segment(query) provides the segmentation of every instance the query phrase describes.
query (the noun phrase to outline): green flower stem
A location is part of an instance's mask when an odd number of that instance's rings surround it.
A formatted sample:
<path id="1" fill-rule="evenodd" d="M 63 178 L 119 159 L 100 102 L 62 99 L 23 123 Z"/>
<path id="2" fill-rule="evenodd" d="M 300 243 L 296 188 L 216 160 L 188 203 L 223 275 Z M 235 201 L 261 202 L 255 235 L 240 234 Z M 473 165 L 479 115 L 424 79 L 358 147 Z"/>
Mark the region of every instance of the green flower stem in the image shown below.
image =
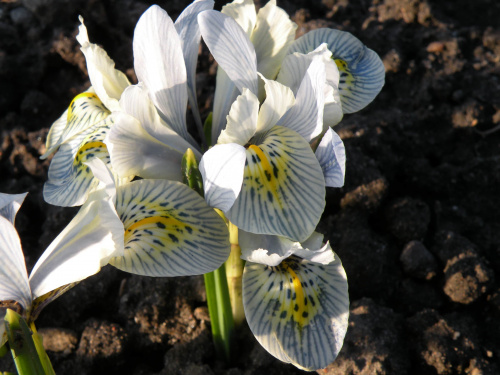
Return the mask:
<path id="1" fill-rule="evenodd" d="M 42 336 L 38 333 L 34 324 L 35 323 L 31 323 L 31 330 L 33 333 L 32 337 L 40 360 L 45 372 L 45 374 L 50 375 L 55 375 L 51 362 L 44 348 Z"/>
<path id="2" fill-rule="evenodd" d="M 5 316 L 7 335 L 12 354 L 17 370 L 20 375 L 44 375 L 46 373 L 42 364 L 34 342 L 33 343 L 32 333 L 24 320 L 21 316 L 12 310 L 8 309 Z M 51 373 L 47 371 L 47 374 L 54 374 L 53 369 Z"/>
<path id="3" fill-rule="evenodd" d="M 230 222 L 228 223 L 231 247 L 231 252 L 226 264 L 226 273 L 234 321 L 235 326 L 237 327 L 241 325 L 245 319 L 242 297 L 242 277 L 245 263 L 241 258 L 241 250 L 238 239 L 238 228 Z"/>
<path id="4" fill-rule="evenodd" d="M 207 303 L 211 320 L 211 325 L 213 340 L 218 357 L 229 362 L 231 358 L 231 348 L 234 330 L 234 324 L 225 269 L 224 264 L 218 269 L 204 275 L 205 286 L 207 298 Z M 198 168 L 198 164 L 192 150 L 188 149 L 185 154 L 182 161 L 182 173 L 184 183 L 196 191 L 203 197 L 204 193 L 202 182 L 202 178 Z M 225 219 L 223 213 L 217 210 L 218 214 Z"/>

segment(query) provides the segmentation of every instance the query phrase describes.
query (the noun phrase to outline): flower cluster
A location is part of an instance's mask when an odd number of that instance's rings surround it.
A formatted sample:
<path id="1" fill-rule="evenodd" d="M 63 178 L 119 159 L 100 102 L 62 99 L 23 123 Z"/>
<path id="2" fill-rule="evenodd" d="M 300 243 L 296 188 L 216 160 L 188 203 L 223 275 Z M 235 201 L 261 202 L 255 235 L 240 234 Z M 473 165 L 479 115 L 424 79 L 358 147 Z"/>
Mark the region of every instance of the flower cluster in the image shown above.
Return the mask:
<path id="1" fill-rule="evenodd" d="M 326 187 L 343 187 L 346 163 L 344 144 L 332 128 L 342 120 L 343 114 L 359 111 L 374 99 L 384 85 L 384 68 L 378 55 L 349 33 L 330 29 L 316 29 L 295 40 L 296 24 L 271 0 L 257 12 L 252 0 L 236 0 L 215 12 L 212 0 L 196 0 L 173 22 L 165 10 L 153 5 L 143 14 L 136 25 L 133 42 L 134 66 L 139 82 L 133 86 L 102 48 L 90 42 L 82 19 L 77 39 L 86 58 L 91 87 L 72 101 L 67 111 L 53 124 L 48 135 L 46 158 L 54 152 L 44 190 L 45 201 L 60 206 L 82 206 L 78 214 L 43 254 L 28 279 L 13 221 L 21 196 L 0 196 L 0 209 L 0 252 L 16 264 L 0 268 L 0 301 L 18 301 L 29 317 L 39 298 L 46 302 L 108 263 L 124 271 L 147 276 L 174 276 L 203 274 L 215 270 L 227 260 L 231 250 L 228 226 L 237 227 L 237 241 L 245 264 L 242 286 L 243 305 L 248 325 L 261 345 L 277 358 L 308 371 L 325 367 L 338 356 L 347 328 L 349 304 L 347 278 L 338 256 L 315 230 L 324 210 Z M 203 125 L 196 98 L 196 65 L 201 37 L 219 65 L 212 114 Z M 198 193 L 183 183 L 185 172 L 181 166 L 185 153 L 190 151 L 199 164 L 203 187 Z M 189 102 L 199 133 L 199 144 L 187 129 L 186 114 Z"/>

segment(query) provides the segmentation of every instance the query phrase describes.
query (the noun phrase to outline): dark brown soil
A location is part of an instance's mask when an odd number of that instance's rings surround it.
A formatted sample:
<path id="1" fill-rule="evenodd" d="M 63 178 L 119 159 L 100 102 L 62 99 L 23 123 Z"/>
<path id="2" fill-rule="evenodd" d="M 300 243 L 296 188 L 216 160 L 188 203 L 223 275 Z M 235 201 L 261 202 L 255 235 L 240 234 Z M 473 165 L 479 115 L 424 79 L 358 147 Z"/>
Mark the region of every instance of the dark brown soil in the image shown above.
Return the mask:
<path id="1" fill-rule="evenodd" d="M 492 375 L 500 373 L 500 289 L 497 280 L 500 274 L 500 131 L 488 133 L 500 124 L 500 2 L 493 0 L 360 0 L 277 1 L 299 25 L 298 33 L 325 26 L 350 31 L 381 56 L 386 68 L 386 85 L 375 101 L 365 110 L 346 117 L 336 129 L 345 142 L 347 157 L 346 187 L 328 190 L 327 205 L 319 230 L 325 233 L 342 260 L 350 282 L 351 308 L 350 324 L 344 346 L 336 362 L 318 374 L 457 374 Z M 49 243 L 74 215 L 77 209 L 52 207 L 43 201 L 42 188 L 50 161 L 40 161 L 47 131 L 75 95 L 89 86 L 84 59 L 75 40 L 79 14 L 84 16 L 91 41 L 101 44 L 120 68 L 134 81 L 131 47 L 132 30 L 139 16 L 153 2 L 125 0 L 0 0 L 0 192 L 13 193 L 30 192 L 18 216 L 17 223 L 29 270 Z M 263 350 L 244 326 L 239 334 L 234 361 L 230 366 L 215 359 L 202 277 L 159 279 L 132 276 L 106 266 L 101 273 L 81 283 L 46 309 L 37 321 L 57 374 L 300 374 L 295 367 L 280 363 Z M 205 48 L 200 62 L 199 89 L 204 116 L 210 110 L 214 81 L 215 66 Z M 160 3 L 175 19 L 189 1 L 164 1 Z M 13 370 L 11 357 L 0 358 L 0 370 Z"/>

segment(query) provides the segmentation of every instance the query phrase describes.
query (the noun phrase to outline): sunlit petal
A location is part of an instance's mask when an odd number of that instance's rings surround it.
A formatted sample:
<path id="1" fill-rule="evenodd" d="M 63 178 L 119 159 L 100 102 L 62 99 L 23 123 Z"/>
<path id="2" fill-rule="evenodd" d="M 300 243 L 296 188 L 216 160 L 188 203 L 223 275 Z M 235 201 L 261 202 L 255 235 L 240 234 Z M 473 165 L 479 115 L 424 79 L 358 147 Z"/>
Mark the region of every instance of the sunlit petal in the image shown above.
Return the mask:
<path id="1" fill-rule="evenodd" d="M 146 87 L 154 104 L 162 113 L 167 123 L 180 135 L 186 139 L 188 138 L 186 123 L 186 113 L 188 97 L 187 86 L 187 73 L 180 38 L 171 19 L 167 13 L 158 6 L 153 5 L 141 16 L 135 28 L 133 44 L 135 70 L 138 78 Z"/>
<path id="2" fill-rule="evenodd" d="M 89 89 L 88 91 L 78 95 L 73 99 L 67 111 L 53 124 L 49 132 L 46 145 L 47 149 L 40 159 L 45 159 L 57 149 L 60 145 L 69 141 L 75 136 L 86 131 L 106 118 L 111 112 L 105 107 L 101 101 L 93 91 Z"/>
<path id="3" fill-rule="evenodd" d="M 284 236 L 296 241 L 306 240 L 311 234 L 319 221 L 325 205 L 325 187 L 323 174 L 320 166 L 308 143 L 299 135 L 293 131 L 283 127 L 276 126 L 263 136 L 261 141 L 249 146 L 246 152 L 247 159 L 245 169 L 242 189 L 236 201 L 232 207 L 226 214 L 227 218 L 239 228 L 248 232 Z"/>
<path id="4" fill-rule="evenodd" d="M 81 24 L 79 27 L 79 32 L 77 39 L 81 46 L 82 51 L 85 56 L 90 81 L 97 95 L 109 110 L 114 110 L 118 109 L 118 100 L 123 91 L 130 83 L 125 74 L 115 68 L 115 63 L 107 54 L 105 50 L 95 44 L 89 42 L 87 30 L 83 22 L 83 17 L 79 17 Z"/>
<path id="5" fill-rule="evenodd" d="M 147 276 L 181 276 L 201 274 L 215 270 L 227 259 L 230 249 L 226 224 L 218 214 L 193 190 L 183 184 L 164 180 L 139 180 L 118 188 L 116 207 L 125 228 L 125 252 L 123 256 L 112 258 L 109 263 L 124 271 Z"/>
<path id="6" fill-rule="evenodd" d="M 106 194 L 105 190 L 99 190 L 90 195 L 88 202 L 79 211 L 75 217 L 49 246 L 36 263 L 30 276 L 30 284 L 34 298 L 41 296 L 64 285 L 80 281 L 98 272 L 102 266 L 106 265 L 111 256 L 123 253 L 123 236 L 124 232 L 123 225 L 117 214 L 112 201 Z"/>
<path id="7" fill-rule="evenodd" d="M 243 89 L 242 93 L 233 104 L 227 118 L 227 126 L 222 132 L 218 139 L 218 144 L 222 144 L 235 143 L 244 146 L 253 137 L 256 132 L 258 112 L 259 112 L 259 102 L 256 96 L 247 89 Z"/>
<path id="8" fill-rule="evenodd" d="M 297 25 L 291 21 L 287 13 L 282 9 L 276 6 L 276 0 L 271 0 L 258 11 L 256 26 L 250 38 L 255 48 L 258 64 L 257 68 L 259 72 L 269 79 L 275 79 L 282 61 L 295 37 L 295 32 Z"/>
<path id="9" fill-rule="evenodd" d="M 196 0 L 191 4 L 180 14 L 175 23 L 175 27 L 180 38 L 184 58 L 186 66 L 187 78 L 188 96 L 192 111 L 196 121 L 202 126 L 201 118 L 200 118 L 196 93 L 196 68 L 201 35 L 197 21 L 197 16 L 201 11 L 212 9 L 214 4 L 214 0 Z"/>
<path id="10" fill-rule="evenodd" d="M 336 132 L 329 128 L 323 137 L 315 153 L 325 176 L 326 186 L 333 187 L 341 187 L 344 185 L 345 175 L 345 165 L 346 161 L 345 148 L 343 142 Z"/>
<path id="11" fill-rule="evenodd" d="M 363 45 L 358 39 L 349 33 L 337 30 L 329 29 L 317 29 L 309 32 L 295 41 L 291 46 L 289 50 L 290 54 L 294 52 L 307 53 L 313 50 L 323 43 L 327 43 L 340 72 L 339 88 L 342 102 L 342 106 L 344 113 L 352 113 L 360 110 L 370 103 L 377 95 L 383 87 L 385 79 L 385 71 L 384 66 L 379 56 L 372 50 Z"/>
<path id="12" fill-rule="evenodd" d="M 250 233 L 239 229 L 238 238 L 242 254 L 241 258 L 249 262 L 259 263 L 271 266 L 276 266 L 300 248 L 300 244 L 284 237 L 272 235 L 265 235 Z"/>
<path id="13" fill-rule="evenodd" d="M 239 24 L 246 34 L 250 37 L 254 29 L 257 20 L 257 16 L 253 0 L 235 0 L 230 3 L 223 6 L 221 12 L 226 15 L 232 18 Z"/>
<path id="14" fill-rule="evenodd" d="M 230 17 L 216 11 L 206 11 L 201 13 L 198 17 L 201 32 L 204 40 L 214 57 L 220 66 L 234 83 L 240 92 L 246 87 L 254 94 L 258 94 L 257 60 L 254 48 L 248 37 L 238 23 Z"/>
<path id="15" fill-rule="evenodd" d="M 19 237 L 14 226 L 7 218 L 0 216 L 0 258 L 2 261 L 2 265 L 0 268 L 0 301 L 15 301 L 21 304 L 25 310 L 31 306 L 31 293 L 28 281 L 28 277 L 26 267 Z"/>
<path id="16" fill-rule="evenodd" d="M 217 208 L 225 212 L 230 209 L 241 191 L 243 179 L 243 175 L 246 159 L 246 152 L 243 146 L 236 144 L 221 144 L 213 147 L 204 154 L 199 166 L 200 172 L 203 178 L 204 186 L 205 198 L 208 204 L 212 207 Z"/>
<path id="17" fill-rule="evenodd" d="M 321 265 L 294 256 L 283 261 L 279 266 L 271 267 L 256 263 L 246 263 L 243 279 L 243 300 L 245 312 L 250 329 L 263 347 L 274 356 L 284 362 L 291 363 L 297 367 L 309 371 L 323 368 L 335 360 L 341 348 L 348 324 L 348 312 L 349 304 L 347 279 L 339 258 L 327 265 Z"/>
<path id="18" fill-rule="evenodd" d="M 257 131 L 262 132 L 267 131 L 277 124 L 278 120 L 295 104 L 295 98 L 291 89 L 273 80 L 268 80 L 261 76 L 265 83 L 266 98 L 261 107 L 259 112 L 257 126 Z"/>
<path id="19" fill-rule="evenodd" d="M 180 181 L 182 180 L 181 169 L 181 162 L 183 153 L 167 145 L 148 134 L 137 119 L 123 112 L 115 112 L 112 116 L 116 124 L 111 129 L 105 141 L 108 148 L 112 166 L 116 173 L 122 177 L 135 175 L 145 178 L 162 178 Z"/>
<path id="20" fill-rule="evenodd" d="M 16 194 L 8 194 L 0 193 L 0 216 L 3 216 L 13 224 L 15 220 L 16 215 L 24 200 L 27 194 L 28 193 Z"/>

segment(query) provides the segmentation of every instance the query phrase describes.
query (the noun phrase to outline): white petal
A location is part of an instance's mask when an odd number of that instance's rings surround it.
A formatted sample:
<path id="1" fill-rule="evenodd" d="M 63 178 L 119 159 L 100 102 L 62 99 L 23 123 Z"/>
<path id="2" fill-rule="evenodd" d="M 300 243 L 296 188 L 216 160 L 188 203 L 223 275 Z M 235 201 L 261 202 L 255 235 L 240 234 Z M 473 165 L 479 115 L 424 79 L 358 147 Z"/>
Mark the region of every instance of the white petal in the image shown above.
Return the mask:
<path id="1" fill-rule="evenodd" d="M 234 0 L 234 1 L 222 7 L 221 12 L 226 15 L 232 18 L 239 24 L 246 34 L 250 37 L 254 29 L 256 22 L 257 16 L 253 0 Z"/>
<path id="2" fill-rule="evenodd" d="M 239 244 L 241 248 L 242 254 L 241 258 L 249 262 L 259 263 L 270 266 L 276 266 L 300 248 L 300 244 L 284 237 L 269 235 L 256 234 L 247 232 L 240 229 L 238 235 Z"/>
<path id="3" fill-rule="evenodd" d="M 31 305 L 31 293 L 28 281 L 28 277 L 26 267 L 19 237 L 15 228 L 9 220 L 0 215 L 0 259 L 2 259 L 0 270 L 0 301 L 7 301 L 12 300 L 20 303 L 24 309 L 29 309 Z M 4 325 L 2 320 L 0 324 Z"/>
<path id="4" fill-rule="evenodd" d="M 28 193 L 16 194 L 8 194 L 0 193 L 0 216 L 3 216 L 14 225 L 15 217 L 25 198 Z"/>
<path id="5" fill-rule="evenodd" d="M 143 82 L 148 91 L 154 104 L 162 113 L 167 123 L 186 140 L 188 136 L 186 125 L 186 113 L 188 97 L 187 88 L 187 73 L 180 38 L 171 19 L 165 11 L 154 4 L 142 15 L 137 24 L 134 33 L 133 47 L 134 53 L 134 66 L 139 81 Z"/>
<path id="6" fill-rule="evenodd" d="M 276 0 L 270 0 L 266 5 L 259 10 L 256 25 L 251 37 L 251 41 L 255 47 L 258 63 L 257 70 L 269 79 L 275 79 L 283 59 L 287 52 L 290 45 L 295 38 L 295 32 L 297 25 L 291 21 L 287 13 L 282 9 L 276 6 Z"/>
<path id="7" fill-rule="evenodd" d="M 344 144 L 338 134 L 330 128 L 323 137 L 315 153 L 325 176 L 326 186 L 333 187 L 341 187 L 344 185 L 345 175 L 345 166 L 346 160 Z"/>
<path id="8" fill-rule="evenodd" d="M 97 95 L 109 110 L 113 110 L 118 109 L 118 100 L 123 91 L 130 83 L 124 73 L 114 68 L 115 64 L 113 60 L 109 58 L 105 50 L 95 44 L 89 42 L 87 30 L 83 22 L 83 17 L 79 17 L 81 24 L 79 27 L 79 32 L 77 39 L 81 46 L 82 51 L 85 56 L 89 78 Z"/>
<path id="9" fill-rule="evenodd" d="M 220 67 L 217 70 L 216 81 L 216 85 L 214 97 L 211 140 L 212 144 L 216 144 L 221 132 L 226 127 L 227 121 L 227 116 L 229 113 L 231 106 L 240 93 L 233 82 Z"/>
<path id="10" fill-rule="evenodd" d="M 80 281 L 96 273 L 105 265 L 112 256 L 123 253 L 123 243 L 124 227 L 117 214 L 113 203 L 103 189 L 92 194 L 87 202 L 68 225 L 49 246 L 36 263 L 30 276 L 30 284 L 34 298 L 41 296 L 64 285 Z"/>
<path id="11" fill-rule="evenodd" d="M 278 125 L 282 125 L 297 132 L 308 141 L 310 141 L 320 134 L 323 130 L 324 95 L 325 75 L 325 66 L 323 62 L 318 60 L 313 60 L 309 66 L 297 92 L 295 104 L 278 122 Z"/>
<path id="12" fill-rule="evenodd" d="M 328 265 L 321 265 L 295 257 L 284 260 L 278 267 L 271 267 L 255 263 L 246 263 L 243 279 L 243 302 L 248 324 L 255 337 L 266 350 L 281 361 L 290 363 L 301 369 L 311 371 L 325 367 L 335 360 L 341 348 L 348 324 L 349 302 L 347 281 L 345 272 L 338 257 Z"/>
<path id="13" fill-rule="evenodd" d="M 162 178 L 180 181 L 182 180 L 181 169 L 181 164 L 183 153 L 167 145 L 156 139 L 146 132 L 137 119 L 123 112 L 115 112 L 112 116 L 116 124 L 111 129 L 105 141 L 108 148 L 113 168 L 117 174 L 124 177 L 133 175 L 145 178 Z"/>
<path id="14" fill-rule="evenodd" d="M 309 32 L 295 41 L 291 46 L 289 52 L 290 54 L 294 52 L 307 53 L 313 50 L 323 43 L 328 43 L 328 49 L 333 53 L 332 57 L 338 65 L 340 72 L 339 88 L 342 101 L 342 106 L 344 113 L 353 113 L 363 108 L 371 102 L 378 94 L 384 85 L 385 79 L 385 68 L 380 58 L 377 53 L 363 45 L 358 39 L 349 33 L 337 30 L 329 29 L 317 29 Z"/>
<path id="15" fill-rule="evenodd" d="M 204 186 L 205 198 L 210 207 L 218 208 L 225 212 L 230 209 L 238 196 L 242 187 L 244 167 L 246 160 L 246 155 L 245 148 L 237 144 L 221 144 L 213 147 L 204 154 L 199 166 L 200 173 L 202 174 Z"/>
<path id="16" fill-rule="evenodd" d="M 47 149 L 40 159 L 45 159 L 57 149 L 60 145 L 72 140 L 72 138 L 86 131 L 93 126 L 104 120 L 111 112 L 105 107 L 101 101 L 93 91 L 93 89 L 90 89 L 85 92 L 78 95 L 72 100 L 68 109 L 59 119 L 54 122 L 50 130 L 46 145 Z"/>
<path id="17" fill-rule="evenodd" d="M 278 121 L 295 103 L 295 98 L 293 92 L 287 87 L 275 81 L 266 79 L 261 76 L 265 83 L 266 98 L 261 107 L 259 112 L 257 130 L 259 132 L 263 132 L 269 130 L 276 125 Z"/>
<path id="18" fill-rule="evenodd" d="M 198 17 L 201 32 L 204 40 L 215 59 L 241 92 L 244 87 L 248 88 L 253 94 L 258 95 L 257 62 L 254 48 L 248 37 L 240 26 L 230 17 L 216 11 L 206 11 L 201 13 Z"/>
<path id="19" fill-rule="evenodd" d="M 201 128 L 202 125 L 198 105 L 196 93 L 196 66 L 198 57 L 198 53 L 201 35 L 197 21 L 197 16 L 201 11 L 212 9 L 214 4 L 214 0 L 196 0 L 191 4 L 180 14 L 175 23 L 175 27 L 179 35 L 183 52 L 187 73 L 187 78 L 188 94 L 189 100 L 195 120 Z"/>
<path id="20" fill-rule="evenodd" d="M 256 140 L 256 144 L 250 145 L 246 151 L 247 161 L 245 165 L 243 183 L 240 194 L 231 209 L 226 213 L 226 217 L 239 228 L 248 232 L 283 236 L 296 241 L 302 241 L 308 238 L 314 230 L 322 214 L 325 204 L 325 189 L 323 173 L 317 160 L 309 145 L 301 136 L 289 129 L 280 126 L 276 126 L 263 136 L 263 141 Z"/>
<path id="21" fill-rule="evenodd" d="M 124 271 L 147 276 L 182 276 L 202 274 L 215 270 L 228 258 L 230 250 L 227 227 L 223 219 L 211 208 L 206 203 L 200 195 L 182 183 L 163 180 L 139 180 L 118 188 L 116 207 L 125 228 L 125 251 L 123 256 L 112 258 L 109 263 Z"/>
<path id="22" fill-rule="evenodd" d="M 218 139 L 218 144 L 222 144 L 235 143 L 244 146 L 255 134 L 257 126 L 257 120 L 259 108 L 259 102 L 256 96 L 247 89 L 243 89 L 242 93 L 233 104 L 227 118 L 227 125 L 225 130 L 221 134 Z"/>
<path id="23" fill-rule="evenodd" d="M 106 165 L 101 159 L 97 158 L 93 158 L 86 162 L 85 161 L 85 165 L 89 166 L 91 170 L 94 177 L 100 181 L 100 185 L 105 189 L 107 195 L 111 201 L 114 201 L 116 194 L 116 185 L 114 176 L 110 169 Z"/>

